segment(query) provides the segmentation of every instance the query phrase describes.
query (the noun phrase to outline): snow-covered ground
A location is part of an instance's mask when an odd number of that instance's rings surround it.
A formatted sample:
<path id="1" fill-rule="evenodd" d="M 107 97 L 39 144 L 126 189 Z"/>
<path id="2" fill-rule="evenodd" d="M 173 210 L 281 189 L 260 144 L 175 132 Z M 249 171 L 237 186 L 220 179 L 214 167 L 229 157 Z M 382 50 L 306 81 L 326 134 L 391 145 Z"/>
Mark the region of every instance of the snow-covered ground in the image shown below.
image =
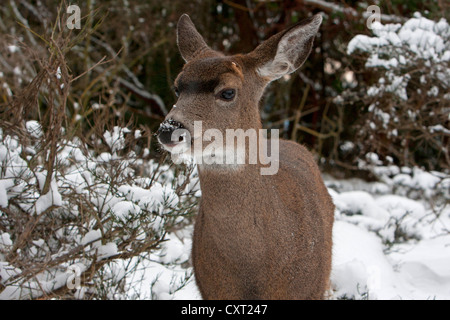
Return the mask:
<path id="1" fill-rule="evenodd" d="M 429 207 L 430 202 L 419 199 L 412 199 L 405 195 L 392 194 L 392 187 L 399 189 L 397 185 L 391 185 L 387 182 L 366 183 L 358 180 L 342 181 L 327 180 L 328 185 L 339 186 L 340 193 L 330 189 L 337 208 L 334 235 L 333 265 L 331 279 L 334 291 L 333 298 L 343 297 L 361 299 L 450 299 L 450 207 Z M 417 180 L 417 191 L 421 194 L 431 193 L 429 181 L 435 177 L 416 169 L 415 176 L 422 176 L 423 180 Z M 449 177 L 434 182 L 440 183 L 442 188 L 447 188 L 447 200 Z M 390 182 L 397 181 L 402 173 L 398 173 Z"/>

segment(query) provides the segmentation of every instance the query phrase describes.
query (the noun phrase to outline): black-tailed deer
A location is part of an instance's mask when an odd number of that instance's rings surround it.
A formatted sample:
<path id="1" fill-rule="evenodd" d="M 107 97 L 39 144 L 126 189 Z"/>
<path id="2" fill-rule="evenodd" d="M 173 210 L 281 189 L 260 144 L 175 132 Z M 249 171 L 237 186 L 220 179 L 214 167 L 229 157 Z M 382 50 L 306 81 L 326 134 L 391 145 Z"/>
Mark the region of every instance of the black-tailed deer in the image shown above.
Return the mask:
<path id="1" fill-rule="evenodd" d="M 268 83 L 298 69 L 310 53 L 314 39 L 322 20 L 321 15 L 316 15 L 268 39 L 250 53 L 226 56 L 209 48 L 187 15 L 182 15 L 178 23 L 177 39 L 180 52 L 186 63 L 175 81 L 175 90 L 179 98 L 158 131 L 158 139 L 164 148 L 174 155 L 188 154 L 197 161 L 202 195 L 198 216 L 195 223 L 192 256 L 196 281 L 203 298 L 208 299 L 322 299 L 328 287 L 331 265 L 334 207 L 313 157 L 303 146 L 291 141 L 276 140 L 273 144 L 266 138 L 251 132 L 260 132 L 262 128 L 259 112 L 259 102 Z M 217 142 L 223 143 L 222 137 L 227 137 L 227 145 L 221 149 Z M 254 152 L 259 152 L 258 161 L 250 161 Z M 268 166 L 267 160 L 271 160 L 272 171 L 263 172 Z M 231 129 L 232 144 L 228 134 Z M 263 148 L 266 152 L 255 151 Z"/>

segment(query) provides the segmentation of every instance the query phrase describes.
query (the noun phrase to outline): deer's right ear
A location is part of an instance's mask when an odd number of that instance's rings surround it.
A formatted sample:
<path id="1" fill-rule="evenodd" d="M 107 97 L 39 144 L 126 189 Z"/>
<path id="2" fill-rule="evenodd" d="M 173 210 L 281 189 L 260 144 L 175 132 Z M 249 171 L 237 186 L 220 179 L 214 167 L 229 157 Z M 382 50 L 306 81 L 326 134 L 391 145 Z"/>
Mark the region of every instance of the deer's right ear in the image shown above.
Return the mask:
<path id="1" fill-rule="evenodd" d="M 203 38 L 196 29 L 193 23 L 190 18 L 187 14 L 183 14 L 180 18 L 177 25 L 177 42 L 179 50 L 183 59 L 187 62 L 193 59 L 201 52 L 208 48 L 208 47 Z"/>

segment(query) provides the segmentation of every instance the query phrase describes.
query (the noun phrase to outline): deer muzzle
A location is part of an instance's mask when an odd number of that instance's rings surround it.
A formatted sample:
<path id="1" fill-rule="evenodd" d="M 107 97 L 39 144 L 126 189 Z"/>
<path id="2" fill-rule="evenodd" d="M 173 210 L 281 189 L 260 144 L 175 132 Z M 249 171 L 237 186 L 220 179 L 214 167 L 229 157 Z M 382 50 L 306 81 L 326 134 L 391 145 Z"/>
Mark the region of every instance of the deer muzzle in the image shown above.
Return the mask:
<path id="1" fill-rule="evenodd" d="M 190 137 L 189 132 L 181 123 L 172 119 L 168 119 L 161 123 L 159 128 L 156 133 L 159 142 L 165 147 L 171 148 L 176 146 L 182 143 L 186 143 L 190 141 Z"/>

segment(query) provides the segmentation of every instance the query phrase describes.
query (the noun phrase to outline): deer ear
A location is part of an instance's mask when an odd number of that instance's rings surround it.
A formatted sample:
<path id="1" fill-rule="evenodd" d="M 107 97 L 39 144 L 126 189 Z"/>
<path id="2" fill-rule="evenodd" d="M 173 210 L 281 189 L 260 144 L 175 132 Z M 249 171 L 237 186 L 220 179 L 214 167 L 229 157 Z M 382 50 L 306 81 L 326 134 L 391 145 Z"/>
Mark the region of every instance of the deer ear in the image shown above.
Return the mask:
<path id="1" fill-rule="evenodd" d="M 179 50 L 183 59 L 187 62 L 191 60 L 201 52 L 205 50 L 205 49 L 209 49 L 203 38 L 196 29 L 193 23 L 190 18 L 187 14 L 183 14 L 180 18 L 177 25 L 177 42 Z"/>
<path id="2" fill-rule="evenodd" d="M 319 29 L 322 19 L 321 14 L 316 15 L 301 22 L 288 29 L 273 36 L 256 48 L 253 52 L 249 53 L 249 57 L 256 59 L 256 66 L 258 74 L 262 77 L 272 81 L 297 70 L 304 62 L 308 56 L 312 48 L 314 38 Z"/>

